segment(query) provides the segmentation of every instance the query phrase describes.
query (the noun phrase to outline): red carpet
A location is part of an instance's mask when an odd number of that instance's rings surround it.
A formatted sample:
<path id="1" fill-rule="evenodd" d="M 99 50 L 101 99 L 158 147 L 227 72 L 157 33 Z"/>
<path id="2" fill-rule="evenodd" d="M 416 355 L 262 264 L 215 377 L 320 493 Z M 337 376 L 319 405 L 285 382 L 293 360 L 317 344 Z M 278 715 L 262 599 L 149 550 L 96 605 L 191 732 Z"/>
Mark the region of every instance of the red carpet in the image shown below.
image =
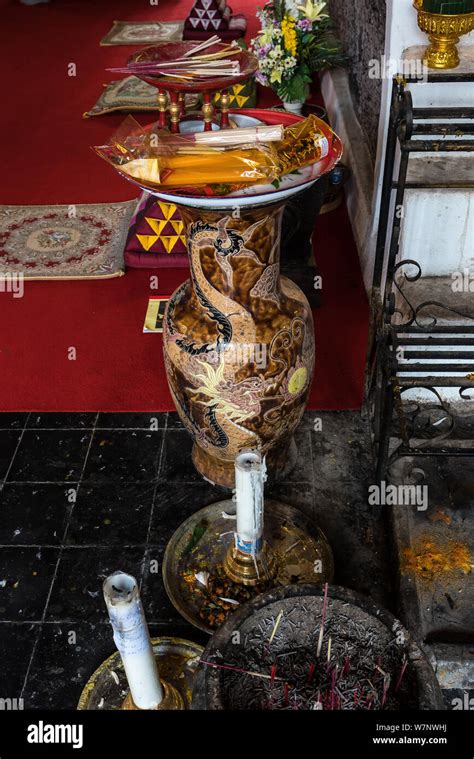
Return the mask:
<path id="1" fill-rule="evenodd" d="M 27 7 L 13 0 L 0 0 L 0 57 L 10 79 L 4 80 L 1 130 L 3 167 L 0 202 L 6 204 L 64 204 L 116 201 L 134 198 L 136 191 L 93 154 L 89 145 L 104 143 L 123 117 L 117 114 L 83 121 L 82 114 L 95 102 L 102 84 L 112 79 L 105 68 L 122 63 L 132 47 L 98 47 L 114 19 L 131 20 L 184 18 L 192 0 L 160 0 L 158 9 L 122 0 L 53 0 L 52 4 Z M 27 282 L 22 300 L 0 291 L 0 373 L 2 385 L 0 411 L 26 410 L 49 411 L 153 411 L 173 409 L 163 370 L 160 336 L 141 334 L 149 294 L 149 274 L 159 273 L 159 294 L 168 295 L 186 276 L 186 270 L 129 270 L 124 278 L 92 282 Z M 317 341 L 317 370 L 309 407 L 313 409 L 354 409 L 361 405 L 368 318 L 368 308 L 353 237 L 345 208 L 318 220 L 316 255 L 323 278 L 323 305 L 315 314 Z M 234 11 L 248 13 L 251 36 L 257 29 L 254 0 L 233 0 Z M 77 77 L 68 77 L 69 63 L 76 63 Z M 68 360 L 68 348 L 76 348 L 76 360 Z M 268 92 L 258 105 L 274 102 Z"/>

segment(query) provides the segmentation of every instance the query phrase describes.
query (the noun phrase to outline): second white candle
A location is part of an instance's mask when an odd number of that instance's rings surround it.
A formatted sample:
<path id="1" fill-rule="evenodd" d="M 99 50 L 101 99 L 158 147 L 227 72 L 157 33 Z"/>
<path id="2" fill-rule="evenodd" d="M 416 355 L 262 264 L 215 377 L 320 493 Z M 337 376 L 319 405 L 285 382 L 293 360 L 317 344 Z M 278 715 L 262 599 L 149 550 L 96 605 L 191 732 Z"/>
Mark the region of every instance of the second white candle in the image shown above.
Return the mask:
<path id="1" fill-rule="evenodd" d="M 264 483 L 266 479 L 266 470 L 265 461 L 258 450 L 245 450 L 236 456 L 235 463 L 235 484 L 237 524 L 236 545 L 239 550 L 246 553 L 256 554 L 261 550 L 263 542 L 264 512 Z"/>

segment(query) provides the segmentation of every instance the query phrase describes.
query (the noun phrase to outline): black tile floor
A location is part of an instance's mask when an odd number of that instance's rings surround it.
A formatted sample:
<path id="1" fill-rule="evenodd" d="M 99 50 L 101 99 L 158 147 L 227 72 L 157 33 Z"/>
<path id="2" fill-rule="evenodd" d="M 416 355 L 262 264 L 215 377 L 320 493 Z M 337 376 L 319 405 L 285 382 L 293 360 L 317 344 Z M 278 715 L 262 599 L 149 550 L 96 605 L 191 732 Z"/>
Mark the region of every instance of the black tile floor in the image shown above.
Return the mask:
<path id="1" fill-rule="evenodd" d="M 201 480 L 191 462 L 191 441 L 175 414 L 55 414 L 0 414 L 0 661 L 0 697 L 23 698 L 25 708 L 75 708 L 83 686 L 96 667 L 115 650 L 101 592 L 102 579 L 117 568 L 127 571 L 138 577 L 147 618 L 152 634 L 173 634 L 205 644 L 207 638 L 185 622 L 167 599 L 160 572 L 154 571 L 161 561 L 167 542 L 179 524 L 200 507 L 229 496 L 230 492 Z M 296 435 L 299 455 L 295 469 L 283 483 L 268 485 L 267 495 L 298 506 L 316 518 L 335 549 L 336 582 L 359 591 L 391 608 L 389 557 L 383 523 L 375 521 L 367 502 L 367 486 L 372 477 L 366 426 L 358 413 L 328 413 L 307 413 Z M 322 419 L 322 431 L 314 431 L 316 418 Z"/>

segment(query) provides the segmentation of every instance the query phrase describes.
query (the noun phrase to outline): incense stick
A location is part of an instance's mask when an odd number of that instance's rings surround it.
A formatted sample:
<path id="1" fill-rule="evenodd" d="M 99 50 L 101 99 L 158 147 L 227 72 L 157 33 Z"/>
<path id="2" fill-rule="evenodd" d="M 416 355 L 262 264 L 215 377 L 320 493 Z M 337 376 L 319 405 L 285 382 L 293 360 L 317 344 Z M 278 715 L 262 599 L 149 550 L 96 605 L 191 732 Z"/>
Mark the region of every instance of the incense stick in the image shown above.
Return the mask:
<path id="1" fill-rule="evenodd" d="M 213 35 L 213 36 L 197 45 L 183 54 L 183 57 L 186 57 L 194 55 L 201 50 L 205 49 L 213 44 L 220 42 L 218 35 Z"/>
<path id="2" fill-rule="evenodd" d="M 234 671 L 254 677 L 263 679 L 272 680 L 272 675 L 261 673 L 252 672 L 244 669 L 227 665 L 214 663 L 201 660 L 200 663 L 207 666 Z M 273 680 L 281 681 L 284 682 L 284 678 L 274 676 Z"/>

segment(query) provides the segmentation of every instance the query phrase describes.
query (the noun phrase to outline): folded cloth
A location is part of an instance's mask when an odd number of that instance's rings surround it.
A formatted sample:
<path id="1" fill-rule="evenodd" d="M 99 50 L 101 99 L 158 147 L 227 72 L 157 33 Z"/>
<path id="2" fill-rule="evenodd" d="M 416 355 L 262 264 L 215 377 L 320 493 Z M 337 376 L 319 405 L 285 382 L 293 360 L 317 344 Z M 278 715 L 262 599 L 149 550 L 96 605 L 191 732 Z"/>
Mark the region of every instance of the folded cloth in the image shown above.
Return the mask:
<path id="1" fill-rule="evenodd" d="M 225 30 L 220 30 L 216 32 L 222 41 L 229 41 L 236 40 L 245 35 L 247 24 L 245 17 L 242 17 L 244 22 L 240 21 L 233 27 L 234 20 L 238 17 L 234 16 L 229 22 L 229 27 Z M 183 32 L 183 40 L 207 40 L 209 37 L 209 31 L 200 31 L 193 29 L 187 29 L 185 28 Z"/>
<path id="2" fill-rule="evenodd" d="M 216 33 L 224 41 L 234 40 L 244 35 L 247 27 L 246 18 L 241 14 L 234 16 L 231 7 L 227 5 L 226 0 L 195 0 L 193 5 L 185 22 L 183 40 L 194 40 L 207 39 L 209 34 Z"/>

